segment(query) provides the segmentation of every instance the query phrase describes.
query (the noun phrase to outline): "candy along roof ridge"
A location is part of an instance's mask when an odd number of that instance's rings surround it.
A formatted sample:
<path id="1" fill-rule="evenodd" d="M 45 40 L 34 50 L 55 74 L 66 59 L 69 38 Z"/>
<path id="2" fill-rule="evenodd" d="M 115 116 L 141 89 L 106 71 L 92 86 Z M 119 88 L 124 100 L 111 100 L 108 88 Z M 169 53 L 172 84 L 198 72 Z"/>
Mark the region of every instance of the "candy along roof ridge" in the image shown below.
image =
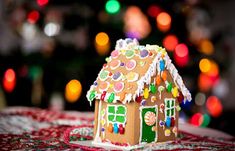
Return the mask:
<path id="1" fill-rule="evenodd" d="M 132 100 L 135 101 L 136 97 L 143 92 L 144 84 L 150 84 L 152 76 L 156 75 L 156 70 L 158 75 L 160 72 L 159 62 L 162 58 L 165 62 L 165 66 L 171 75 L 173 79 L 175 84 L 180 90 L 185 98 L 184 103 L 186 100 L 191 101 L 191 95 L 187 88 L 186 88 L 180 75 L 179 75 L 177 70 L 171 61 L 164 48 L 160 47 L 157 45 L 149 45 L 143 46 L 139 45 L 137 40 L 128 39 L 122 40 L 124 39 L 121 39 L 117 41 L 115 49 L 119 51 L 120 50 L 128 50 L 132 49 L 137 50 L 141 50 L 145 49 L 149 51 L 154 51 L 156 52 L 156 56 L 154 57 L 152 62 L 149 66 L 147 72 L 142 76 L 138 78 L 140 79 L 136 82 L 138 86 L 135 92 L 133 93 L 125 94 L 124 100 L 120 102 L 122 102 L 124 105 L 127 101 L 128 103 Z M 92 85 L 86 96 L 87 96 L 87 98 L 90 102 L 92 101 L 90 97 L 91 92 L 93 91 L 95 86 L 93 85 Z M 93 100 L 94 98 L 98 99 L 101 99 L 101 94 L 98 92 L 94 92 L 94 95 Z M 108 97 L 112 94 L 107 92 L 104 99 L 106 102 L 108 99 Z M 113 103 L 116 103 L 120 98 L 119 96 L 115 96 Z M 103 68 L 99 73 L 98 75 L 102 72 Z M 97 82 L 99 75 L 96 80 Z M 162 55 L 164 55 L 163 59 Z M 112 56 L 108 57 L 111 58 L 111 57 Z"/>

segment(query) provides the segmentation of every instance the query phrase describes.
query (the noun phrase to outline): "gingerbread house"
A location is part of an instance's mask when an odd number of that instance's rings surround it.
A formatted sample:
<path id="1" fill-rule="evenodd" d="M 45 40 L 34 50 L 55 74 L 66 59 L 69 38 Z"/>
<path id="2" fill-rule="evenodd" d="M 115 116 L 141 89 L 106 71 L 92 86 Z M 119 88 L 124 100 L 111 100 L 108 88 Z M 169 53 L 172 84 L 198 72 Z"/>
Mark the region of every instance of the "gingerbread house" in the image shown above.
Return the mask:
<path id="1" fill-rule="evenodd" d="M 175 140 L 178 132 L 178 121 L 180 108 L 179 103 L 187 101 L 191 101 L 191 94 L 185 86 L 182 79 L 174 65 L 172 63 L 165 49 L 156 45 L 147 45 L 145 46 L 139 45 L 136 39 L 117 40 L 115 50 L 111 52 L 111 56 L 106 59 L 107 63 L 104 64 L 96 80 L 90 88 L 87 94 L 87 98 L 90 103 L 95 100 L 95 116 L 94 137 L 93 144 L 97 145 L 129 147 L 129 149 L 139 146 L 152 143 Z"/>

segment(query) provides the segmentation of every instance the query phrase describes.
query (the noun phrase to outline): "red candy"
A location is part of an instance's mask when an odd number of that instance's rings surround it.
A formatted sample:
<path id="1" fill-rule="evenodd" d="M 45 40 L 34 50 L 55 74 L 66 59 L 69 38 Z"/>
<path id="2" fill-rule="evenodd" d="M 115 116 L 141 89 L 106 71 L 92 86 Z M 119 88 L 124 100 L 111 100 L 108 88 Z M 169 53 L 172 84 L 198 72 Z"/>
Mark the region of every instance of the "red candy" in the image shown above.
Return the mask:
<path id="1" fill-rule="evenodd" d="M 121 123 L 119 126 L 119 132 L 120 134 L 124 134 L 125 130 L 125 129 Z"/>
<path id="2" fill-rule="evenodd" d="M 101 99 L 103 102 L 106 95 L 106 91 L 103 91 L 102 96 L 101 94 Z"/>
<path id="3" fill-rule="evenodd" d="M 142 100 L 142 96 L 138 96 L 138 98 L 137 96 L 135 101 L 138 103 L 140 103 Z"/>
<path id="4" fill-rule="evenodd" d="M 171 122 L 170 126 L 173 127 L 175 125 L 175 121 L 174 117 L 171 117 Z"/>

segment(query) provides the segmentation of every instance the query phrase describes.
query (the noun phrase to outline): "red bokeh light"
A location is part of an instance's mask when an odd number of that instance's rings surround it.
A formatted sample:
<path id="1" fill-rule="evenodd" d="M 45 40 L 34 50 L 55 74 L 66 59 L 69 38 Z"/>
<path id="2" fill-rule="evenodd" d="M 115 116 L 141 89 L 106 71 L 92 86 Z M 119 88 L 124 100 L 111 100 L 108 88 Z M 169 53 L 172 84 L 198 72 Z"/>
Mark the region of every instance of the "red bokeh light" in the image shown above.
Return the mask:
<path id="1" fill-rule="evenodd" d="M 28 22 L 32 24 L 36 23 L 38 21 L 39 17 L 40 16 L 38 11 L 32 11 L 28 14 L 27 18 Z"/>
<path id="2" fill-rule="evenodd" d="M 40 6 L 43 6 L 47 4 L 48 2 L 48 0 L 37 0 L 37 4 Z"/>
<path id="3" fill-rule="evenodd" d="M 159 13 L 163 12 L 162 11 L 160 7 L 156 5 L 151 5 L 148 9 L 147 11 L 148 15 L 155 18 L 156 17 L 160 14 Z"/>
<path id="4" fill-rule="evenodd" d="M 6 90 L 4 91 L 11 92 L 14 90 L 16 82 L 16 78 L 15 73 L 13 69 L 7 69 L 5 73 L 4 72 L 3 84 L 3 88 Z"/>
<path id="5" fill-rule="evenodd" d="M 178 43 L 178 38 L 174 35 L 170 35 L 166 36 L 163 40 L 163 45 L 166 49 L 170 51 L 174 51 L 174 50 Z"/>
<path id="6" fill-rule="evenodd" d="M 219 99 L 215 96 L 210 96 L 207 100 L 206 105 L 207 109 L 211 116 L 216 117 L 220 116 L 222 112 L 223 108 L 223 107 Z"/>
<path id="7" fill-rule="evenodd" d="M 203 115 L 200 113 L 196 113 L 191 117 L 190 122 L 191 124 L 196 126 L 200 126 L 203 122 Z"/>
<path id="8" fill-rule="evenodd" d="M 188 54 L 188 48 L 185 44 L 181 43 L 182 44 L 178 44 L 175 48 L 175 53 L 177 56 L 182 58 L 183 57 L 187 56 Z"/>

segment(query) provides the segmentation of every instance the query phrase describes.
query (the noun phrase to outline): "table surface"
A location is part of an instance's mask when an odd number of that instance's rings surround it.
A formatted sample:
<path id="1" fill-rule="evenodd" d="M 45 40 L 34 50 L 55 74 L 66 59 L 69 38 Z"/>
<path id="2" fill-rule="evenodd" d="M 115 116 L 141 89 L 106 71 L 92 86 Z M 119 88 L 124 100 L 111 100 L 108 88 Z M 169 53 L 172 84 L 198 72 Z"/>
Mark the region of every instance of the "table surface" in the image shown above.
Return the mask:
<path id="1" fill-rule="evenodd" d="M 0 113 L 0 150 L 33 150 L 37 149 L 42 150 L 90 150 L 102 150 L 104 149 L 89 146 L 74 144 L 71 142 L 78 141 L 83 141 L 92 140 L 93 130 L 93 113 L 89 112 L 66 111 L 60 112 L 45 110 L 37 108 L 17 107 L 12 107 L 4 109 Z M 231 136 L 222 132 L 211 129 L 195 127 L 187 123 L 180 122 L 179 127 L 180 131 L 179 138 L 174 142 L 166 143 L 154 146 L 144 148 L 144 149 L 159 150 L 190 150 L 194 149 L 201 150 L 235 150 L 235 139 Z"/>

